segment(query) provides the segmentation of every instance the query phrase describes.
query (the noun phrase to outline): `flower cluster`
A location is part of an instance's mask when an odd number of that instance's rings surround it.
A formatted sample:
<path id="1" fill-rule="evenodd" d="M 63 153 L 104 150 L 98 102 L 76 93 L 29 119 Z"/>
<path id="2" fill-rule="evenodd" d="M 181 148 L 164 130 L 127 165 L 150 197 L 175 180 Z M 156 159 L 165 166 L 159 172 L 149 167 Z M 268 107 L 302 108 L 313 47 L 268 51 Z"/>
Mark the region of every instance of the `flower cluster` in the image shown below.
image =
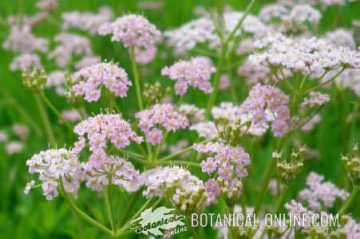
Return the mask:
<path id="1" fill-rule="evenodd" d="M 301 191 L 299 195 L 301 199 L 307 202 L 310 208 L 317 211 L 323 209 L 323 207 L 330 208 L 334 205 L 336 198 L 340 198 L 342 201 L 346 200 L 349 195 L 349 193 L 343 190 L 337 188 L 333 183 L 329 182 L 323 182 L 324 177 L 313 172 L 308 175 L 306 182 L 309 187 Z"/>
<path id="2" fill-rule="evenodd" d="M 72 151 L 75 152 L 80 152 L 85 147 L 86 139 L 88 139 L 89 147 L 91 154 L 89 161 L 96 164 L 107 158 L 106 153 L 106 148 L 108 139 L 116 148 L 123 148 L 129 145 L 133 141 L 137 143 L 142 143 L 142 138 L 136 135 L 136 133 L 131 129 L 131 125 L 126 121 L 122 119 L 119 115 L 115 114 L 100 114 L 93 117 L 91 117 L 81 122 L 75 126 L 74 131 L 79 137 L 79 139 L 75 145 Z"/>
<path id="3" fill-rule="evenodd" d="M 110 22 L 113 17 L 113 14 L 111 9 L 107 7 L 103 7 L 98 10 L 98 13 L 84 12 L 76 12 L 78 11 L 71 12 L 67 12 L 62 15 L 63 23 L 62 28 L 65 30 L 72 28 L 79 29 L 88 32 L 92 34 L 96 34 L 98 32 L 98 28 L 103 24 Z"/>
<path id="4" fill-rule="evenodd" d="M 216 70 L 212 64 L 210 59 L 203 57 L 195 57 L 188 61 L 180 61 L 169 67 L 162 68 L 162 75 L 167 76 L 171 79 L 176 81 L 175 90 L 176 94 L 180 95 L 184 95 L 187 91 L 189 86 L 196 88 L 206 93 L 210 93 L 212 91 L 212 87 L 210 81 L 211 74 L 215 72 Z"/>
<path id="5" fill-rule="evenodd" d="M 182 114 L 187 117 L 187 118 L 191 124 L 195 124 L 201 122 L 203 122 L 205 118 L 205 110 L 203 109 L 201 109 L 192 104 L 181 104 L 179 107 L 178 111 Z"/>
<path id="6" fill-rule="evenodd" d="M 44 196 L 49 200 L 51 200 L 59 195 L 59 188 L 63 188 L 66 193 L 70 193 L 76 196 L 80 186 L 81 181 L 83 176 L 82 174 L 81 165 L 77 157 L 77 155 L 63 148 L 59 149 L 56 149 L 44 151 L 34 155 L 33 157 L 26 162 L 26 164 L 29 168 L 29 173 L 35 173 L 39 174 L 39 178 L 42 183 L 42 188 Z"/>
<path id="7" fill-rule="evenodd" d="M 277 88 L 271 86 L 258 84 L 252 88 L 247 99 L 241 104 L 240 109 L 242 115 L 244 115 L 246 120 L 251 122 L 249 132 L 255 135 L 262 135 L 266 130 L 268 126 L 268 122 L 272 122 L 271 123 L 272 130 L 275 136 L 283 136 L 287 131 L 289 126 L 290 114 L 289 110 L 288 105 L 289 98 L 282 92 Z"/>
<path id="8" fill-rule="evenodd" d="M 255 64 L 268 65 L 275 67 L 279 66 L 307 74 L 317 72 L 321 72 L 325 70 L 334 69 L 345 67 L 350 68 L 360 68 L 360 53 L 352 50 L 346 47 L 336 47 L 332 44 L 328 44 L 325 40 L 318 39 L 314 37 L 312 38 L 289 38 L 279 34 L 271 34 L 261 40 L 257 41 L 256 44 L 258 48 L 265 48 L 265 51 L 250 55 L 249 59 Z"/>
<path id="9" fill-rule="evenodd" d="M 75 122 L 80 120 L 81 118 L 81 116 L 78 110 L 76 109 L 69 109 L 67 110 L 63 110 L 61 113 L 61 114 L 65 121 L 66 120 L 71 122 Z"/>
<path id="10" fill-rule="evenodd" d="M 356 45 L 355 40 L 352 33 L 350 31 L 343 29 L 337 29 L 337 30 L 330 32 L 327 33 L 324 38 L 327 41 L 333 44 L 338 47 L 347 47 L 351 49 L 356 49 Z"/>
<path id="11" fill-rule="evenodd" d="M 342 86 L 350 89 L 358 96 L 360 96 L 360 69 L 347 69 L 336 79 L 337 83 Z"/>
<path id="12" fill-rule="evenodd" d="M 309 93 L 309 97 L 304 99 L 305 100 L 301 103 L 300 108 L 303 110 L 310 108 L 310 109 L 315 108 L 321 107 L 322 106 L 330 101 L 330 99 L 329 95 L 318 92 L 313 91 Z"/>
<path id="13" fill-rule="evenodd" d="M 203 43 L 207 43 L 212 50 L 220 45 L 220 40 L 216 32 L 214 24 L 212 20 L 206 17 L 204 17 L 189 22 L 185 24 L 177 29 L 170 30 L 163 33 L 168 40 L 168 45 L 174 47 L 176 53 L 182 54 L 196 47 L 196 45 Z M 258 36 L 263 36 L 271 30 L 256 17 L 252 15 L 248 15 L 245 19 L 240 29 L 236 32 L 236 36 L 240 35 L 243 32 L 249 33 Z M 238 12 L 230 11 L 224 13 L 224 32 L 229 33 L 233 31 L 241 18 L 243 17 L 243 12 Z"/>
<path id="14" fill-rule="evenodd" d="M 214 122 L 209 121 L 211 122 L 200 122 L 190 126 L 190 130 L 192 130 L 196 131 L 199 136 L 207 139 L 211 139 L 217 137 L 218 135 L 218 131 Z"/>
<path id="15" fill-rule="evenodd" d="M 158 127 L 160 126 L 167 131 L 174 131 L 178 129 L 182 129 L 186 128 L 189 124 L 188 119 L 184 116 L 177 112 L 173 105 L 166 103 L 168 104 L 157 104 L 148 109 L 136 113 L 135 117 L 139 120 L 138 127 L 145 133 L 147 142 L 154 145 L 160 143 L 163 137 L 162 131 Z"/>
<path id="16" fill-rule="evenodd" d="M 349 177 L 354 185 L 360 185 L 360 153 L 358 145 L 354 145 L 350 154 L 342 156 L 341 160 L 344 162 L 344 165 L 348 174 Z"/>
<path id="17" fill-rule="evenodd" d="M 3 47 L 4 49 L 13 51 L 21 54 L 35 52 L 35 51 L 42 52 L 47 52 L 48 50 L 48 42 L 47 40 L 43 38 L 39 38 L 33 35 L 30 27 L 26 25 L 21 27 L 17 25 L 11 27 L 11 29 L 10 33 L 8 37 L 3 43 Z"/>
<path id="18" fill-rule="evenodd" d="M 276 3 L 278 4 L 270 4 L 266 6 L 262 9 L 260 13 L 260 17 L 263 21 L 272 25 L 277 31 L 286 32 L 302 32 L 306 31 L 310 27 L 315 28 L 318 24 L 321 18 L 321 13 L 310 5 L 306 4 L 300 4 L 292 6 Z"/>
<path id="19" fill-rule="evenodd" d="M 247 171 L 246 167 L 250 164 L 249 154 L 244 151 L 242 147 L 234 147 L 217 143 L 208 143 L 206 144 L 194 144 L 193 148 L 197 151 L 209 155 L 209 157 L 201 163 L 202 171 L 208 174 L 213 175 L 215 179 L 209 179 L 205 185 L 210 201 L 214 202 L 221 192 L 229 199 L 236 199 L 240 195 L 242 188 L 242 179 L 247 176 Z"/>
<path id="20" fill-rule="evenodd" d="M 75 83 L 72 88 L 77 96 L 84 96 L 85 100 L 89 102 L 96 101 L 100 98 L 101 92 L 100 86 L 102 85 L 108 90 L 112 93 L 119 97 L 123 97 L 127 96 L 127 92 L 130 85 L 131 87 L 131 83 L 128 79 L 128 76 L 124 69 L 120 68 L 117 64 L 113 63 L 99 63 L 82 69 L 77 72 L 73 75 L 73 80 Z"/>
<path id="21" fill-rule="evenodd" d="M 207 202 L 207 197 L 204 185 L 202 181 L 185 169 L 177 166 L 171 167 L 160 167 L 146 171 L 143 175 L 146 189 L 143 194 L 148 198 L 155 197 L 162 197 L 169 198 L 172 203 L 177 207 L 184 211 L 188 210 L 192 212 L 201 209 L 206 206 Z"/>
<path id="22" fill-rule="evenodd" d="M 110 184 L 119 186 L 122 189 L 128 192 L 133 192 L 138 190 L 143 183 L 141 173 L 137 170 L 136 170 L 132 164 L 122 158 L 115 156 L 106 156 L 101 162 L 100 164 L 95 165 L 90 162 L 83 164 L 84 172 L 84 178 L 87 187 L 95 191 L 100 191 L 105 186 Z"/>
<path id="23" fill-rule="evenodd" d="M 49 53 L 49 59 L 54 59 L 59 66 L 63 68 L 67 66 L 71 61 L 73 56 L 92 55 L 92 50 L 90 42 L 88 38 L 79 35 L 68 33 L 61 33 L 55 36 L 55 41 L 59 44 L 53 51 Z"/>
<path id="24" fill-rule="evenodd" d="M 17 70 L 24 71 L 35 69 L 42 69 L 42 65 L 40 59 L 38 55 L 31 53 L 27 54 L 26 52 L 26 54 L 22 54 L 14 58 L 10 66 L 10 70 L 15 71 Z"/>
<path id="25" fill-rule="evenodd" d="M 118 41 L 123 43 L 126 48 L 133 47 L 141 49 L 147 49 L 153 47 L 158 40 L 161 36 L 161 32 L 152 24 L 148 20 L 142 16 L 138 15 L 130 14 L 121 17 L 111 23 L 104 24 L 99 27 L 99 31 L 100 35 L 105 35 L 112 34 L 111 41 Z"/>

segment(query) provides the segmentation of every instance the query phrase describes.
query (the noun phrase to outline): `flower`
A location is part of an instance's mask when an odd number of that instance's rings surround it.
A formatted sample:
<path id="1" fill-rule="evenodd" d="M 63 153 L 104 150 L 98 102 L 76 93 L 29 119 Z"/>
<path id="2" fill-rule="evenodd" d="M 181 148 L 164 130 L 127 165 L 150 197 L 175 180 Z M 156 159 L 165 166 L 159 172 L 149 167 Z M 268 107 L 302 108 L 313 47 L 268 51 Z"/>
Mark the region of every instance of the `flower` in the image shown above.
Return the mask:
<path id="1" fill-rule="evenodd" d="M 12 25 L 11 28 L 10 35 L 5 40 L 3 44 L 3 48 L 7 50 L 9 50 L 22 54 L 27 54 L 32 53 L 36 51 L 40 52 L 44 52 L 43 53 L 48 51 L 48 42 L 46 39 L 42 38 L 38 38 L 32 34 L 31 29 L 31 27 L 26 25 L 22 26 L 16 25 Z"/>
<path id="2" fill-rule="evenodd" d="M 333 44 L 338 47 L 342 46 L 343 47 L 347 47 L 351 49 L 356 49 L 356 44 L 353 35 L 350 31 L 343 29 L 337 29 L 337 30 L 330 32 L 326 33 L 325 37 L 323 38 L 327 41 Z"/>
<path id="3" fill-rule="evenodd" d="M 139 120 L 138 127 L 145 133 L 147 141 L 153 144 L 157 144 L 161 142 L 162 138 L 162 134 L 158 127 L 160 126 L 167 131 L 174 131 L 178 129 L 182 129 L 186 128 L 189 124 L 188 119 L 175 110 L 174 106 L 170 104 L 167 103 L 163 104 L 157 104 L 153 105 L 150 109 L 146 109 L 135 114 L 135 118 Z"/>
<path id="4" fill-rule="evenodd" d="M 263 85 L 258 84 L 251 89 L 248 98 L 241 104 L 240 109 L 240 114 L 245 116 L 243 121 L 247 121 L 251 122 L 249 132 L 255 135 L 262 135 L 268 127 L 268 122 L 272 122 L 271 123 L 272 130 L 275 136 L 279 137 L 284 135 L 287 131 L 289 126 L 288 125 L 290 118 L 290 114 L 288 106 L 289 98 L 281 91 L 275 87 Z"/>
<path id="5" fill-rule="evenodd" d="M 199 136 L 207 139 L 211 139 L 216 137 L 218 136 L 218 132 L 214 122 L 209 121 L 211 122 L 200 122 L 190 126 L 190 130 L 193 130 L 197 132 Z"/>
<path id="6" fill-rule="evenodd" d="M 23 140 L 27 138 L 29 133 L 29 128 L 25 125 L 18 123 L 16 123 L 12 125 L 12 129 L 13 133 L 21 139 Z"/>
<path id="7" fill-rule="evenodd" d="M 188 51 L 194 48 L 199 44 L 203 44 L 204 43 L 208 45 L 210 49 L 214 49 L 220 46 L 220 40 L 218 36 L 213 22 L 210 18 L 206 17 L 202 17 L 191 21 L 183 25 L 176 29 L 169 30 L 164 33 L 164 35 L 168 40 L 168 45 L 172 46 L 177 54 L 183 54 Z M 270 29 L 262 22 L 258 18 L 254 16 L 249 14 L 244 20 L 242 26 L 238 30 L 235 35 L 238 36 L 243 32 L 249 33 L 256 36 L 261 36 L 267 33 Z M 224 32 L 228 33 L 232 32 L 239 21 L 243 16 L 242 12 L 229 11 L 224 13 Z"/>
<path id="8" fill-rule="evenodd" d="M 264 51 L 250 55 L 249 58 L 253 64 L 258 64 L 275 67 L 281 67 L 307 74 L 345 67 L 350 68 L 360 68 L 360 53 L 345 47 L 337 47 L 324 40 L 318 39 L 314 37 L 310 38 L 303 37 L 297 38 L 289 38 L 279 34 L 271 34 L 255 43 L 259 49 L 264 49 Z"/>
<path id="9" fill-rule="evenodd" d="M 299 195 L 300 199 L 307 202 L 310 208 L 317 211 L 322 209 L 323 207 L 330 208 L 334 205 L 336 198 L 340 198 L 343 201 L 345 201 L 349 195 L 349 193 L 343 190 L 337 188 L 333 183 L 329 182 L 323 182 L 324 177 L 313 172 L 308 175 L 306 182 L 308 187 L 302 190 Z"/>
<path id="10" fill-rule="evenodd" d="M 298 4 L 291 6 L 284 4 L 277 3 L 267 5 L 261 10 L 260 15 L 260 19 L 269 24 L 278 31 L 283 32 L 293 32 L 297 33 L 306 31 L 309 27 L 315 28 L 318 24 L 321 18 L 321 12 L 314 8 L 310 5 L 306 4 Z"/>
<path id="11" fill-rule="evenodd" d="M 112 34 L 111 41 L 118 41 L 123 43 L 126 48 L 135 47 L 141 49 L 145 48 L 146 49 L 150 48 L 154 46 L 156 41 L 161 37 L 161 32 L 152 24 L 148 20 L 142 16 L 138 15 L 131 14 L 129 15 L 125 15 L 117 19 L 113 22 L 104 24 L 99 27 L 99 35 L 107 35 Z"/>
<path id="12" fill-rule="evenodd" d="M 360 69 L 346 69 L 336 80 L 336 81 L 340 86 L 351 89 L 357 96 L 360 96 Z"/>
<path id="13" fill-rule="evenodd" d="M 200 209 L 206 206 L 207 202 L 207 196 L 205 192 L 205 188 L 203 182 L 195 176 L 185 169 L 177 166 L 171 167 L 160 167 L 149 170 L 143 173 L 144 179 L 144 183 L 146 188 L 144 192 L 145 197 L 150 198 L 155 197 L 159 197 L 170 198 L 171 202 L 177 207 L 184 211 L 187 210 L 192 212 L 196 209 Z"/>
<path id="14" fill-rule="evenodd" d="M 72 109 L 64 110 L 61 112 L 62 117 L 66 120 L 71 122 L 75 122 L 81 119 L 81 117 L 80 113 L 77 109 L 73 108 Z"/>
<path id="15" fill-rule="evenodd" d="M 135 48 L 135 59 L 137 63 L 144 65 L 149 63 L 155 58 L 157 53 L 157 48 L 154 46 L 150 46 L 152 47 L 144 48 Z"/>
<path id="16" fill-rule="evenodd" d="M 10 70 L 15 71 L 19 70 L 21 71 L 25 71 L 33 69 L 41 69 L 42 67 L 42 65 L 39 56 L 31 53 L 29 54 L 25 53 L 27 54 L 18 55 L 20 56 L 15 57 L 10 65 Z"/>
<path id="17" fill-rule="evenodd" d="M 303 110 L 310 108 L 317 108 L 322 106 L 331 100 L 328 94 L 324 94 L 319 92 L 313 91 L 309 93 L 309 97 L 304 99 L 305 100 L 301 103 L 300 108 Z"/>
<path id="18" fill-rule="evenodd" d="M 108 90 L 116 95 L 116 96 L 123 97 L 127 96 L 128 87 L 132 85 L 130 81 L 128 80 L 128 76 L 124 69 L 120 67 L 114 63 L 99 63 L 82 69 L 76 72 L 73 76 L 73 81 L 76 83 L 71 87 L 77 96 L 85 96 L 85 100 L 89 102 L 96 101 L 100 98 L 101 93 L 100 86 L 102 85 Z"/>
<path id="19" fill-rule="evenodd" d="M 56 35 L 55 40 L 59 45 L 48 55 L 49 59 L 54 59 L 59 66 L 63 68 L 67 66 L 70 63 L 74 56 L 91 55 L 92 51 L 91 45 L 89 39 L 80 35 L 69 33 L 62 32 Z"/>
<path id="20" fill-rule="evenodd" d="M 192 86 L 206 93 L 210 93 L 212 91 L 212 87 L 210 83 L 210 78 L 212 73 L 216 71 L 215 67 L 212 65 L 211 60 L 205 57 L 195 57 L 188 61 L 180 61 L 169 67 L 162 68 L 162 75 L 167 76 L 171 79 L 176 81 L 175 88 L 176 94 L 183 95 L 187 92 L 188 86 Z"/>
<path id="21" fill-rule="evenodd" d="M 24 194 L 28 194 L 30 191 L 35 185 L 35 181 L 33 180 L 31 180 L 31 181 L 27 183 L 24 190 Z"/>
<path id="22" fill-rule="evenodd" d="M 65 72 L 57 70 L 50 73 L 47 78 L 46 84 L 46 88 L 52 88 L 54 87 L 57 94 L 61 96 L 65 94 L 66 81 Z"/>
<path id="23" fill-rule="evenodd" d="M 59 195 L 58 187 L 63 185 L 65 193 L 70 193 L 76 196 L 80 186 L 82 175 L 81 165 L 77 157 L 77 155 L 63 148 L 59 149 L 52 149 L 44 151 L 34 155 L 31 159 L 27 160 L 26 164 L 29 168 L 29 173 L 35 173 L 39 174 L 39 180 L 41 181 L 43 193 L 47 200 L 51 200 Z"/>
<path id="24" fill-rule="evenodd" d="M 62 14 L 63 23 L 62 28 L 65 30 L 72 28 L 78 29 L 89 32 L 90 33 L 94 35 L 98 32 L 98 28 L 103 24 L 110 22 L 113 17 L 113 14 L 111 9 L 107 7 L 101 7 L 98 11 L 97 13 L 87 12 L 80 12 L 74 11 L 70 12 L 66 12 Z"/>
<path id="25" fill-rule="evenodd" d="M 6 142 L 8 139 L 8 135 L 5 131 L 1 130 L 0 131 L 0 142 Z"/>
<path id="26" fill-rule="evenodd" d="M 79 61 L 75 63 L 75 68 L 78 70 L 89 66 L 94 65 L 101 62 L 101 58 L 97 56 L 89 55 L 87 56 L 85 56 L 79 60 Z"/>
<path id="27" fill-rule="evenodd" d="M 8 155 L 12 155 L 13 154 L 22 152 L 24 149 L 24 144 L 22 142 L 16 141 L 12 141 L 8 143 L 7 143 L 5 147 L 5 150 Z"/>
<path id="28" fill-rule="evenodd" d="M 128 192 L 133 192 L 138 190 L 142 184 L 142 178 L 139 171 L 135 169 L 133 165 L 129 162 L 120 157 L 114 156 L 109 156 L 104 158 L 100 164 L 95 165 L 90 162 L 83 164 L 84 174 L 84 178 L 87 187 L 93 190 L 98 191 L 102 190 L 103 187 L 110 184 L 118 186 L 122 189 Z"/>
<path id="29" fill-rule="evenodd" d="M 132 140 L 137 143 L 141 143 L 143 138 L 139 136 L 131 129 L 131 125 L 126 121 L 122 119 L 120 115 L 114 114 L 100 114 L 93 117 L 84 120 L 75 126 L 74 131 L 78 136 L 79 138 L 74 147 L 72 151 L 77 153 L 83 150 L 87 138 L 89 145 L 89 147 L 91 154 L 89 161 L 95 164 L 97 164 L 106 159 L 106 148 L 108 139 L 116 148 L 124 148 L 130 144 Z"/>
<path id="30" fill-rule="evenodd" d="M 219 143 L 208 143 L 204 144 L 194 144 L 193 148 L 200 153 L 204 153 L 209 156 L 206 160 L 202 161 L 201 165 L 202 171 L 215 177 L 216 181 L 220 188 L 222 193 L 227 197 L 231 199 L 237 198 L 240 194 L 242 189 L 242 185 L 241 180 L 247 176 L 247 171 L 246 167 L 250 164 L 250 160 L 249 155 L 244 151 L 242 147 L 234 147 L 226 145 Z M 215 182 L 210 179 L 207 183 L 207 185 L 216 188 Z"/>
<path id="31" fill-rule="evenodd" d="M 192 124 L 204 121 L 205 117 L 205 110 L 203 109 L 201 109 L 192 104 L 181 104 L 178 109 L 180 113 L 187 117 L 191 123 Z"/>

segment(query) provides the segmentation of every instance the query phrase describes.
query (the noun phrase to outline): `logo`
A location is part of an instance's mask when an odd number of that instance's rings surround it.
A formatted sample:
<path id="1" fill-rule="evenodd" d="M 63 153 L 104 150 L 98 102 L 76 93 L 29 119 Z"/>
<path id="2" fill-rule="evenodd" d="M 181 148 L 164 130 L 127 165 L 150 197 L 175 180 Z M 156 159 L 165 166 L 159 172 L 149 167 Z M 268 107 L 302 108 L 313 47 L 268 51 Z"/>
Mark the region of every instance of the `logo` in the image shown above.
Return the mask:
<path id="1" fill-rule="evenodd" d="M 185 216 L 172 213 L 175 209 L 170 209 L 163 206 L 153 210 L 153 208 L 149 208 L 142 212 L 138 218 L 131 221 L 131 229 L 135 230 L 136 233 L 147 235 L 160 236 L 169 237 L 176 234 L 187 231 L 187 227 L 184 222 Z"/>

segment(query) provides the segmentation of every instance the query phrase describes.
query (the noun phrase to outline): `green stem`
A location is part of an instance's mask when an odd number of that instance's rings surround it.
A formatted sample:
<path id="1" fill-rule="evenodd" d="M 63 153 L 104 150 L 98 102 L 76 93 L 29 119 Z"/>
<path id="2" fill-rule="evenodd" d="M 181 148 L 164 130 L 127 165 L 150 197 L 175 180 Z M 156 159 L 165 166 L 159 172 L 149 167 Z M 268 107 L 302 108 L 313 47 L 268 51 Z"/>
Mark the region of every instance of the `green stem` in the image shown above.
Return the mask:
<path id="1" fill-rule="evenodd" d="M 216 71 L 215 77 L 214 79 L 213 90 L 209 98 L 206 113 L 206 119 L 209 119 L 210 117 L 211 110 L 214 105 L 216 101 L 217 93 L 218 93 L 220 80 L 223 69 L 223 67 L 225 60 L 227 49 L 227 43 L 223 43 L 225 44 L 221 47 L 220 53 L 219 60 Z"/>
<path id="2" fill-rule="evenodd" d="M 235 35 L 236 33 L 242 25 L 244 21 L 250 12 L 250 11 L 256 0 L 252 0 L 245 10 L 241 18 L 233 30 L 229 35 L 226 41 L 226 43 L 232 42 L 231 41 Z"/>
<path id="3" fill-rule="evenodd" d="M 64 117 L 59 111 L 52 103 L 44 93 L 43 93 L 40 95 L 42 99 L 49 108 L 59 117 L 68 128 L 69 128 L 72 132 L 73 128 Z"/>
<path id="4" fill-rule="evenodd" d="M 187 166 L 201 167 L 199 163 L 192 162 L 188 161 L 162 161 L 158 160 L 153 162 L 154 165 L 165 165 L 178 164 L 189 165 Z"/>
<path id="5" fill-rule="evenodd" d="M 105 205 L 107 213 L 111 228 L 114 234 L 116 233 L 116 227 L 115 229 L 114 219 L 112 203 L 111 186 L 111 181 L 108 186 L 106 188 L 104 193 Z"/>
<path id="6" fill-rule="evenodd" d="M 192 150 L 193 150 L 193 146 L 190 146 L 186 148 L 179 151 L 175 153 L 162 158 L 157 161 L 165 161 L 171 159 L 180 155 L 188 152 Z M 199 142 L 199 144 L 206 143 L 214 140 L 218 138 L 216 137 L 214 138 L 205 140 L 201 142 Z"/>
<path id="7" fill-rule="evenodd" d="M 136 153 L 128 151 L 124 149 L 115 149 L 119 152 L 130 157 L 131 158 L 136 159 L 136 160 L 141 162 L 142 164 L 145 158 L 143 155 Z"/>
<path id="8" fill-rule="evenodd" d="M 55 139 L 48 117 L 46 110 L 38 94 L 36 93 L 34 93 L 35 102 L 39 112 L 43 125 L 45 131 L 46 137 L 50 144 L 55 144 Z"/>
<path id="9" fill-rule="evenodd" d="M 275 207 L 275 212 L 278 213 L 279 213 L 280 210 L 282 206 L 287 192 L 287 188 L 289 187 L 285 186 L 283 187 L 278 199 L 277 203 Z"/>
<path id="10" fill-rule="evenodd" d="M 127 219 L 129 214 L 134 207 L 134 206 L 138 199 L 141 194 L 141 192 L 140 190 L 136 192 L 132 197 L 130 202 L 127 206 L 127 210 L 125 210 L 125 211 L 121 216 L 119 220 L 119 223 L 118 228 L 119 228 L 124 224 L 126 219 Z"/>
<path id="11" fill-rule="evenodd" d="M 128 229 L 132 221 L 140 215 L 140 213 L 144 211 L 150 204 L 152 199 L 148 199 L 142 207 L 132 216 L 118 232 L 116 235 L 117 237 L 119 233 L 122 233 Z M 161 200 L 161 198 L 157 200 L 152 206 L 153 207 L 157 205 Z"/>
<path id="12" fill-rule="evenodd" d="M 276 158 L 271 158 L 271 160 L 268 165 L 266 170 L 262 185 L 260 193 L 254 212 L 256 214 L 258 214 L 261 208 L 264 198 L 266 192 L 268 188 L 269 183 L 273 172 L 273 168 L 275 167 L 276 163 Z"/>
<path id="13" fill-rule="evenodd" d="M 75 213 L 84 220 L 91 225 L 106 233 L 107 234 L 112 237 L 114 236 L 113 232 L 103 225 L 88 215 L 79 208 L 76 205 L 73 201 L 67 194 L 64 189 L 64 187 L 62 181 L 60 181 L 60 184 L 62 195 L 67 203 L 68 203 L 70 207 L 74 212 Z"/>
<path id="14" fill-rule="evenodd" d="M 322 86 L 326 85 L 334 80 L 342 73 L 346 70 L 346 67 L 343 67 L 341 70 L 328 80 L 315 86 L 311 88 L 306 91 L 306 94 L 310 93 L 310 92 L 322 87 Z"/>
<path id="15" fill-rule="evenodd" d="M 132 66 L 133 75 L 135 83 L 136 92 L 138 104 L 139 110 L 143 110 L 143 103 L 142 99 L 140 81 L 139 74 L 136 61 L 135 58 L 135 51 L 133 47 L 131 47 L 130 50 L 130 58 Z"/>
<path id="16" fill-rule="evenodd" d="M 350 196 L 340 209 L 338 213 L 340 215 L 347 213 L 349 209 L 350 209 L 354 202 L 357 197 L 357 196 L 360 191 L 360 187 L 358 186 L 353 186 L 352 192 Z"/>

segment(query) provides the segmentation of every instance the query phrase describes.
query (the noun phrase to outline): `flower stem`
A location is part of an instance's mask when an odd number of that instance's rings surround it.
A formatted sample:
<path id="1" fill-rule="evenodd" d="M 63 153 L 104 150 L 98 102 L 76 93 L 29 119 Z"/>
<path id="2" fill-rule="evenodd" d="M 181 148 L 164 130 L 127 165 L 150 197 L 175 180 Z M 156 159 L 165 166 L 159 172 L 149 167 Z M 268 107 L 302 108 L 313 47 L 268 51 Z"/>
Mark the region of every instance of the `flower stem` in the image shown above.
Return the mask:
<path id="1" fill-rule="evenodd" d="M 132 221 L 142 212 L 149 206 L 152 200 L 151 198 L 147 200 L 143 205 L 125 224 L 118 232 L 116 235 L 116 237 L 120 234 L 121 234 L 129 228 Z M 161 200 L 161 198 L 160 197 L 152 206 L 152 207 L 156 206 Z"/>
<path id="2" fill-rule="evenodd" d="M 130 58 L 132 66 L 133 75 L 135 83 L 136 92 L 138 104 L 139 110 L 143 110 L 143 103 L 142 99 L 140 81 L 139 74 L 137 64 L 135 58 L 135 51 L 133 47 L 131 47 L 130 50 L 129 55 L 130 53 Z"/>
<path id="3" fill-rule="evenodd" d="M 306 91 L 306 94 L 310 93 L 312 91 L 322 87 L 323 86 L 324 86 L 333 81 L 341 74 L 346 70 L 346 67 L 343 67 L 341 70 L 332 77 L 324 82 L 321 83 L 311 88 Z M 319 77 L 321 78 L 325 77 L 323 76 Z"/>
<path id="4" fill-rule="evenodd" d="M 157 165 L 161 165 L 178 164 L 182 164 L 190 166 L 200 167 L 200 164 L 195 162 L 185 161 L 178 161 L 180 160 L 174 161 L 164 161 L 156 160 L 158 161 L 154 161 L 153 164 Z"/>
<path id="5" fill-rule="evenodd" d="M 358 194 L 360 191 L 360 187 L 358 186 L 353 186 L 352 192 L 349 198 L 348 199 L 343 205 L 340 209 L 338 213 L 339 214 L 341 215 L 346 213 L 350 208 L 353 204 L 355 200 L 356 199 Z"/>
<path id="6" fill-rule="evenodd" d="M 50 144 L 55 144 L 55 140 L 53 132 L 48 117 L 46 110 L 38 94 L 34 93 L 35 102 L 39 112 L 43 125 L 45 131 L 46 137 Z"/>
<path id="7" fill-rule="evenodd" d="M 227 49 L 227 43 L 224 43 L 224 44 L 221 48 L 219 56 L 219 60 L 216 71 L 213 87 L 213 90 L 209 98 L 207 107 L 206 112 L 206 118 L 209 119 L 211 111 L 212 108 L 215 103 L 217 95 L 219 88 L 221 75 L 222 73 L 223 67 L 225 60 Z"/>
<path id="8" fill-rule="evenodd" d="M 272 157 L 267 167 L 263 181 L 260 193 L 260 195 L 256 204 L 254 212 L 255 214 L 259 214 L 258 213 L 261 208 L 264 198 L 266 192 L 271 178 L 273 171 L 274 166 L 275 168 L 276 162 L 276 158 Z"/>
<path id="9" fill-rule="evenodd" d="M 105 205 L 106 209 L 110 224 L 112 230 L 115 235 L 116 232 L 116 227 L 115 229 L 114 219 L 112 203 L 111 188 L 111 181 L 108 186 L 106 188 L 104 194 Z"/>
<path id="10" fill-rule="evenodd" d="M 52 103 L 44 93 L 43 93 L 40 95 L 42 99 L 49 108 L 57 115 L 70 130 L 71 132 L 73 129 L 73 128 L 63 116 L 58 110 Z"/>
<path id="11" fill-rule="evenodd" d="M 283 205 L 284 200 L 287 192 L 287 188 L 289 187 L 285 186 L 281 188 L 283 189 L 282 190 L 279 197 L 277 201 L 277 203 L 275 207 L 275 212 L 278 213 L 279 213 L 280 210 L 282 205 Z"/>
<path id="12" fill-rule="evenodd" d="M 65 192 L 63 184 L 61 180 L 60 181 L 61 193 L 65 200 L 69 205 L 72 210 L 80 217 L 88 223 L 102 231 L 112 237 L 114 236 L 113 232 L 103 225 L 94 219 L 84 212 L 79 208 L 76 205 L 66 192 Z"/>
<path id="13" fill-rule="evenodd" d="M 186 148 L 175 153 L 164 157 L 158 160 L 159 161 L 165 161 L 171 159 L 180 155 L 188 152 L 192 150 L 193 150 L 193 146 L 190 146 Z M 199 142 L 199 144 L 204 143 L 205 143 L 215 140 L 217 137 L 214 138 L 205 140 L 201 142 Z"/>

